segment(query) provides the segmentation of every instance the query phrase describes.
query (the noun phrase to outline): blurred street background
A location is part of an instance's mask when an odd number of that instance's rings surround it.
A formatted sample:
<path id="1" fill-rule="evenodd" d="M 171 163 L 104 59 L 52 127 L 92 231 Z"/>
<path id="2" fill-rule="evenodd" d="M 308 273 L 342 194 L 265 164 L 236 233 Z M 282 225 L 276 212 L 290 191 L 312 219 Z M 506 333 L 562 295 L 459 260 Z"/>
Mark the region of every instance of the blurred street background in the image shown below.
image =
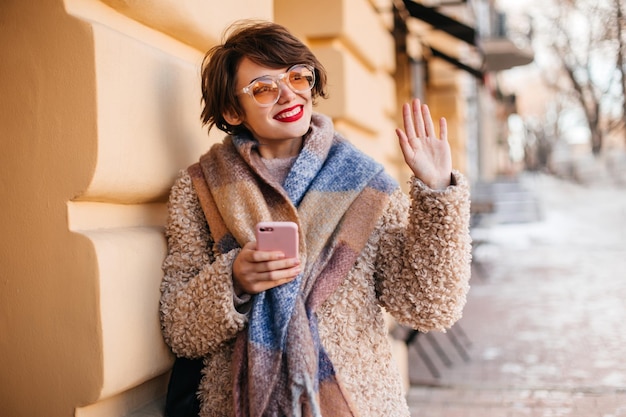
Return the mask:
<path id="1" fill-rule="evenodd" d="M 522 173 L 514 179 L 492 183 L 480 191 L 491 190 L 497 198 L 492 212 L 475 221 L 472 231 L 475 243 L 473 272 L 468 300 L 463 319 L 448 333 L 419 334 L 409 346 L 410 377 L 412 384 L 409 400 L 413 417 L 487 417 L 548 416 L 605 417 L 626 416 L 626 188 L 603 176 L 589 177 L 590 185 L 540 173 Z"/>
<path id="2" fill-rule="evenodd" d="M 497 166 L 497 176 L 483 176 L 472 185 L 474 255 L 471 287 L 463 318 L 447 333 L 415 334 L 408 345 L 411 387 L 408 396 L 413 417 L 509 417 L 534 416 L 609 417 L 626 416 L 626 75 L 625 1 L 621 0 L 590 1 L 538 0 L 499 0 L 498 5 L 504 13 L 510 38 L 531 39 L 534 53 L 534 63 L 506 70 L 485 81 L 497 85 L 497 94 L 510 104 L 504 118 L 506 126 L 497 144 L 503 152 L 497 157 L 480 154 L 479 161 Z"/>

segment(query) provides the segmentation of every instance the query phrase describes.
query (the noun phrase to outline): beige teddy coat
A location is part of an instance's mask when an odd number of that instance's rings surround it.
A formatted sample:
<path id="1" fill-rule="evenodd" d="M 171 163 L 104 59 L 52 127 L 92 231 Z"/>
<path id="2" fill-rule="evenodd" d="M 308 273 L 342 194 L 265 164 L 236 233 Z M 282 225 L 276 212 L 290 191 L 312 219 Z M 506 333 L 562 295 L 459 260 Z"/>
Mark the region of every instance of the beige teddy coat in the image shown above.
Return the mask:
<path id="1" fill-rule="evenodd" d="M 393 363 L 383 309 L 390 313 L 399 323 L 424 331 L 449 328 L 460 318 L 469 286 L 471 247 L 469 232 L 469 187 L 464 176 L 455 171 L 452 176 L 455 184 L 442 191 L 431 190 L 415 178 L 411 179 L 409 196 L 399 190 L 394 193 L 376 228 L 345 281 L 317 311 L 320 338 L 352 403 L 360 417 L 408 417 L 409 413 L 399 372 Z M 182 170 L 171 191 L 168 207 L 169 215 L 166 231 L 168 253 L 163 265 L 164 275 L 160 308 L 162 329 L 165 340 L 176 355 L 190 357 L 205 357 L 204 375 L 199 390 L 202 417 L 232 416 L 232 384 L 231 361 L 232 348 L 236 335 L 247 325 L 246 304 L 233 295 L 232 264 L 239 250 L 216 256 L 212 251 L 213 241 L 189 175 Z"/>

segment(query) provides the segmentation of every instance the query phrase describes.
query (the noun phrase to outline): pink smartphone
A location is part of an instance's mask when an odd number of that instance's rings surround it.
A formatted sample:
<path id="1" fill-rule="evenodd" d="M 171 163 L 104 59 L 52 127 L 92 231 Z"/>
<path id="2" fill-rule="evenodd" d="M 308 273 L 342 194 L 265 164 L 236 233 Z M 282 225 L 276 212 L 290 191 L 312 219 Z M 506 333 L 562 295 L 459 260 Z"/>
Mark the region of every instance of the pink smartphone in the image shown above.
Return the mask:
<path id="1" fill-rule="evenodd" d="M 261 222 L 256 225 L 257 250 L 268 251 L 282 251 L 286 258 L 296 258 L 299 256 L 298 251 L 299 244 L 298 233 L 298 225 L 293 222 Z"/>

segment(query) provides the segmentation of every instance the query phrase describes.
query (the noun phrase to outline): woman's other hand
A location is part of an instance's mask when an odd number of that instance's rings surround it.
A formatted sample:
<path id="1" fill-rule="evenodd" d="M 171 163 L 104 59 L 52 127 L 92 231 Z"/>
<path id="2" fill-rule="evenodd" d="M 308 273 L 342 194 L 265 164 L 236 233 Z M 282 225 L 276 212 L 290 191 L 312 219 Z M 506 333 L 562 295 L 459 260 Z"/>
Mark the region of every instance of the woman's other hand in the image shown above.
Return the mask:
<path id="1" fill-rule="evenodd" d="M 296 278 L 301 271 L 299 258 L 285 258 L 283 253 L 279 251 L 256 251 L 256 242 L 249 242 L 243 247 L 233 263 L 233 282 L 235 291 L 237 295 L 241 295 L 242 293 L 255 294 L 289 282 Z"/>
<path id="2" fill-rule="evenodd" d="M 406 162 L 413 172 L 415 176 L 432 189 L 443 189 L 450 185 L 452 168 L 451 151 L 447 138 L 447 126 L 445 118 L 441 118 L 439 122 L 440 137 L 437 137 L 428 106 L 421 103 L 419 99 L 415 99 L 410 103 L 405 103 L 402 108 L 402 113 L 404 124 L 404 129 L 395 129 Z"/>

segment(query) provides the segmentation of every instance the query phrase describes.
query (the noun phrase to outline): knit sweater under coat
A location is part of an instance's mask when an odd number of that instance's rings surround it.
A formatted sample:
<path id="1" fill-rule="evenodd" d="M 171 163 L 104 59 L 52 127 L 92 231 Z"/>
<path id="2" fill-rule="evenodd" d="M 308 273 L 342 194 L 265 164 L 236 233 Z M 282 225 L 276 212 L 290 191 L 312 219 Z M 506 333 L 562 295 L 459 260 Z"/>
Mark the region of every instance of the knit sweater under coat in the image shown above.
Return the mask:
<path id="1" fill-rule="evenodd" d="M 343 283 L 317 311 L 320 338 L 352 403 L 361 417 L 409 417 L 409 411 L 403 392 L 400 374 L 393 363 L 383 313 L 383 308 L 400 323 L 422 331 L 443 330 L 454 324 L 461 316 L 469 287 L 471 242 L 469 234 L 469 187 L 465 178 L 456 170 L 453 175 L 455 184 L 442 191 L 431 190 L 416 178 L 411 179 L 409 196 L 398 190 L 391 197 L 390 202 L 354 266 Z M 182 171 L 172 187 L 168 207 L 169 215 L 166 230 L 168 253 L 163 265 L 164 274 L 160 307 L 162 330 L 166 342 L 177 356 L 206 357 L 199 395 L 202 402 L 200 417 L 227 417 L 232 415 L 232 347 L 236 336 L 247 324 L 246 306 L 235 302 L 232 278 L 232 264 L 240 249 L 216 256 L 212 251 L 213 241 L 189 175 L 186 171 Z"/>

